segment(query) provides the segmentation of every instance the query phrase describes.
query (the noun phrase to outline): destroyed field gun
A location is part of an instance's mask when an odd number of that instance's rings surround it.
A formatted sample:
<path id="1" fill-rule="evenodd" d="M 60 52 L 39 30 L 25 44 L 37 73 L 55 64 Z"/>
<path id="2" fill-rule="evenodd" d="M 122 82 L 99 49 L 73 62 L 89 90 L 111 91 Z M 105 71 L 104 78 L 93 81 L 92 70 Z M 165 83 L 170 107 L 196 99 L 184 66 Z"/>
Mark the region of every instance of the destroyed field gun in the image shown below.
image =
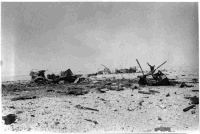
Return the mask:
<path id="1" fill-rule="evenodd" d="M 47 80 L 45 76 L 45 71 L 47 70 L 41 70 L 37 71 L 33 70 L 30 72 L 31 80 L 31 82 L 38 83 L 36 84 L 45 83 Z"/>
<path id="2" fill-rule="evenodd" d="M 138 82 L 140 85 L 171 85 L 171 84 L 165 74 L 164 74 L 160 71 L 156 74 L 153 73 L 159 68 L 166 63 L 166 61 L 159 66 L 151 72 L 146 74 L 144 74 L 144 73 L 141 66 L 140 65 L 139 61 L 136 59 L 137 62 L 142 72 L 143 76 L 137 76 L 140 78 Z M 151 81 L 147 81 L 147 78 L 146 78 L 148 75 L 152 75 L 153 78 L 156 83 Z"/>
<path id="3" fill-rule="evenodd" d="M 101 64 L 104 68 L 104 69 L 103 73 L 106 74 L 110 74 L 111 72 L 109 68 L 102 64 Z"/>

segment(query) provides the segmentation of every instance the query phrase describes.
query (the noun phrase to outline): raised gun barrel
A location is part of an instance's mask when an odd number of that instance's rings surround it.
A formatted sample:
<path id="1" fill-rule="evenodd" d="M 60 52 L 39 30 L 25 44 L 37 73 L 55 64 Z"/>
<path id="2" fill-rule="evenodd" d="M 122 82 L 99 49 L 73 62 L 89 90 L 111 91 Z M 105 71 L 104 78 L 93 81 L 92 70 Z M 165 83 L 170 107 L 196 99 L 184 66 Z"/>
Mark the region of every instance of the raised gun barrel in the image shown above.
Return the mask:
<path id="1" fill-rule="evenodd" d="M 144 77 L 144 73 L 142 69 L 138 60 L 136 59 L 137 62 L 142 72 L 142 73 Z"/>

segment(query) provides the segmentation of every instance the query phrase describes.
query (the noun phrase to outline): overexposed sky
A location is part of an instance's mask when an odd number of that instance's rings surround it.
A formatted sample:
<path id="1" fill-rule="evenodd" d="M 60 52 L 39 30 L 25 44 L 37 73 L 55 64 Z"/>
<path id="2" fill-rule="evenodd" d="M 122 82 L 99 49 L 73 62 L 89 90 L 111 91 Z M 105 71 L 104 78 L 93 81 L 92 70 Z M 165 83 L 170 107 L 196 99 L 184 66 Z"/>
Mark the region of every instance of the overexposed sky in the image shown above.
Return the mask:
<path id="1" fill-rule="evenodd" d="M 107 2 L 75 2 L 77 3 L 69 2 L 56 3 L 54 2 L 43 2 L 11 3 L 1 2 L 1 38 L 2 76 L 28 75 L 31 69 L 46 69 L 53 72 L 59 72 L 71 68 L 72 72 L 92 73 L 104 68 L 100 65 L 103 64 L 112 69 L 119 68 L 127 68 L 138 65 L 135 59 L 138 59 L 143 68 L 148 68 L 146 61 L 157 66 L 165 61 L 168 61 L 162 68 L 171 68 L 175 66 L 190 65 L 195 65 L 199 62 L 198 55 L 199 50 L 198 45 L 198 3 L 183 3 L 179 2 L 169 3 L 165 2 L 161 3 L 129 2 L 124 3 L 116 2 L 111 3 Z"/>

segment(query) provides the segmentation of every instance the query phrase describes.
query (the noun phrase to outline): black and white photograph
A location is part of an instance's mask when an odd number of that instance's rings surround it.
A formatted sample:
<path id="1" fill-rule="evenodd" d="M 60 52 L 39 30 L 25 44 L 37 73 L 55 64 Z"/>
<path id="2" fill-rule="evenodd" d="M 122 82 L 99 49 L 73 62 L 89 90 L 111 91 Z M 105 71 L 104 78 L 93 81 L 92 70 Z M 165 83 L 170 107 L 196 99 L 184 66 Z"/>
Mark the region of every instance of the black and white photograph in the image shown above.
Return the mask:
<path id="1" fill-rule="evenodd" d="M 161 2 L 111 1 L 53 1 L 11 2 L 1 1 L 1 119 L 1 131 L 5 133 L 10 132 L 19 133 L 23 132 L 54 133 L 164 133 L 199 133 L 199 22 L 199 2 Z"/>

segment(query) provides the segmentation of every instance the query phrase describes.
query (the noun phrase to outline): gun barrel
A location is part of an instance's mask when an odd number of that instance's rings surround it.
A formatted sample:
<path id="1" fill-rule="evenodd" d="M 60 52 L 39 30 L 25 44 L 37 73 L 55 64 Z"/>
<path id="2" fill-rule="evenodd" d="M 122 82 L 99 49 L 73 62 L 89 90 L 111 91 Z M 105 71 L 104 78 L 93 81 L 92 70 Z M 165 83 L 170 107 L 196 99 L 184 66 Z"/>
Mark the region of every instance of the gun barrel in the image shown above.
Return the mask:
<path id="1" fill-rule="evenodd" d="M 144 77 L 144 73 L 141 66 L 140 65 L 139 61 L 136 59 L 137 62 L 142 72 L 142 73 Z"/>
<path id="2" fill-rule="evenodd" d="M 103 67 L 107 68 L 105 65 L 101 64 Z"/>
<path id="3" fill-rule="evenodd" d="M 166 60 L 164 63 L 163 63 L 154 70 L 153 73 L 159 68 L 167 62 Z"/>

